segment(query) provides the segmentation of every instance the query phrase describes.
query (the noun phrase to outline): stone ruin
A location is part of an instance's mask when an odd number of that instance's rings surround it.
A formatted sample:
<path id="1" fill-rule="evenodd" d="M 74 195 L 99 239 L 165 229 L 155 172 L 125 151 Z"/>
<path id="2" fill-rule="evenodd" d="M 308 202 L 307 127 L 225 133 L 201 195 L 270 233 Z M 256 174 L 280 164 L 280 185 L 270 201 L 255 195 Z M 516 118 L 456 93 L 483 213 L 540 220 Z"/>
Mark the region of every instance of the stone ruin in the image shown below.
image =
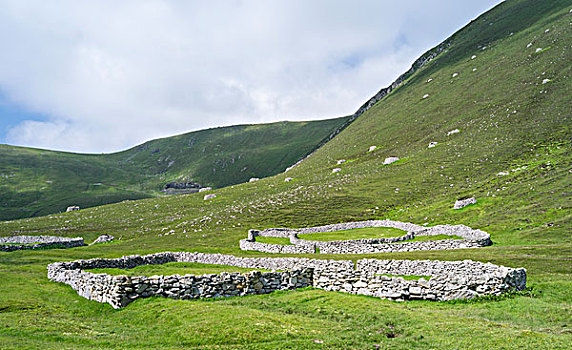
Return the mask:
<path id="1" fill-rule="evenodd" d="M 453 209 L 458 210 L 470 205 L 478 203 L 475 197 L 471 197 L 465 199 L 457 200 L 454 205 Z"/>
<path id="2" fill-rule="evenodd" d="M 324 260 L 300 258 L 247 258 L 218 254 L 165 252 L 143 256 L 136 255 L 113 259 L 95 259 L 53 263 L 47 266 L 49 280 L 68 284 L 84 298 L 110 304 L 113 308 L 120 308 L 139 298 L 161 296 L 176 299 L 188 299 L 237 296 L 268 293 L 278 290 L 296 289 L 310 286 L 325 290 L 365 295 L 398 301 L 419 299 L 424 300 L 442 301 L 473 298 L 486 295 L 497 295 L 510 291 L 523 290 L 526 286 L 526 270 L 522 268 L 511 268 L 473 261 L 397 260 L 362 259 L 355 262 L 348 260 Z M 141 265 L 157 265 L 169 262 L 193 262 L 272 270 L 271 272 L 226 273 L 202 275 L 141 276 L 133 277 L 124 275 L 114 276 L 103 273 L 92 273 L 84 270 L 98 268 L 119 268 L 126 269 Z M 412 279 L 398 277 L 406 275 Z"/>
<path id="3" fill-rule="evenodd" d="M 83 246 L 84 242 L 83 238 L 79 237 L 72 238 L 55 236 L 12 236 L 10 237 L 0 237 L 0 251 L 12 251 L 29 249 L 50 248 L 69 248 Z"/>
<path id="4" fill-rule="evenodd" d="M 272 228 L 260 231 L 256 230 L 250 230 L 246 239 L 240 240 L 240 249 L 246 251 L 251 250 L 272 253 L 305 254 L 313 254 L 318 252 L 324 254 L 361 254 L 434 250 L 478 248 L 491 245 L 490 235 L 484 231 L 473 229 L 464 225 L 439 225 L 431 227 L 426 227 L 410 223 L 388 220 L 369 220 L 371 221 L 353 222 L 297 229 L 277 228 Z M 304 234 L 347 230 L 368 227 L 389 227 L 403 230 L 408 232 L 400 237 L 330 241 L 313 241 L 302 239 Z M 257 236 L 289 238 L 291 245 L 286 245 L 263 243 L 255 241 Z M 406 242 L 418 236 L 434 236 L 437 235 L 460 236 L 464 239 L 452 239 Z"/>

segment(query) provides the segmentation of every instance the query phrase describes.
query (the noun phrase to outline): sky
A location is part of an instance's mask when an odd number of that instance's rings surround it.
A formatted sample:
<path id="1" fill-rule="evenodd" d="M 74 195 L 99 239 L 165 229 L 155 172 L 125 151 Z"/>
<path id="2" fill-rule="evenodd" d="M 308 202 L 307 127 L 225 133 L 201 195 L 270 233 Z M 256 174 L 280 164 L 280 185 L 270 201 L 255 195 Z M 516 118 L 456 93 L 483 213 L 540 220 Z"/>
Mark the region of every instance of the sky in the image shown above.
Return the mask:
<path id="1" fill-rule="evenodd" d="M 149 140 L 212 127 L 289 120 L 310 120 L 332 118 L 351 114 L 380 89 L 388 85 L 411 66 L 414 60 L 475 18 L 502 1 L 496 0 L 350 0 L 228 0 L 224 1 L 182 0 L 0 0 L 0 143 L 21 146 L 86 153 L 106 153 L 122 150 Z"/>

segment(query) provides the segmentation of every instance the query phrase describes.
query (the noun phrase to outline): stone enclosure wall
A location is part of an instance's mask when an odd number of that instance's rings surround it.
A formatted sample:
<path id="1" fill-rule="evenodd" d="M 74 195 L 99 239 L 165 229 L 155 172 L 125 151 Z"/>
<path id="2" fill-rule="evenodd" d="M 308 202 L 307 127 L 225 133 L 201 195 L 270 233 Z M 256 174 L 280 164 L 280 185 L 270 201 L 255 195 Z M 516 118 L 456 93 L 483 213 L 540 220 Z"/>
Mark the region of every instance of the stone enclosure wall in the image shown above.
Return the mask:
<path id="1" fill-rule="evenodd" d="M 142 256 L 131 256 L 115 259 L 95 259 L 53 263 L 48 266 L 48 279 L 68 284 L 82 296 L 88 299 L 111 304 L 114 308 L 123 307 L 139 297 L 161 296 L 179 299 L 238 296 L 269 293 L 276 290 L 293 289 L 312 286 L 326 290 L 373 296 L 398 301 L 420 299 L 440 301 L 471 298 L 491 294 L 497 295 L 512 290 L 523 290 L 526 285 L 526 270 L 520 267 L 516 269 L 468 260 L 447 262 L 443 261 L 421 260 L 416 261 L 365 259 L 355 262 L 348 260 L 327 260 L 296 258 L 243 258 L 230 255 L 195 253 L 172 253 L 168 252 Z M 83 270 L 94 268 L 129 268 L 146 264 L 161 264 L 177 261 L 236 266 L 256 269 L 283 270 L 276 272 L 223 273 L 199 276 L 189 275 L 158 276 L 144 277 L 115 276 L 91 273 Z M 426 276 L 411 280 L 396 275 Z"/>
<path id="2" fill-rule="evenodd" d="M 267 229 L 262 231 L 250 230 L 247 239 L 240 240 L 239 245 L 242 250 L 253 250 L 271 253 L 316 253 L 319 249 L 319 253 L 330 254 L 359 254 L 414 251 L 419 250 L 432 250 L 475 248 L 491 245 L 490 235 L 484 231 L 473 229 L 464 225 L 441 225 L 430 227 L 426 227 L 409 223 L 387 220 L 371 220 L 369 221 L 344 223 L 324 226 L 297 229 L 275 228 Z M 347 240 L 325 242 L 305 240 L 299 237 L 305 234 L 346 230 L 367 227 L 389 227 L 404 230 L 408 233 L 400 237 L 369 239 Z M 292 245 L 271 244 L 256 242 L 256 236 L 289 238 Z M 462 237 L 463 239 L 453 239 L 412 242 L 406 242 L 417 236 L 430 236 L 433 235 L 445 235 Z"/>
<path id="3" fill-rule="evenodd" d="M 80 237 L 71 238 L 54 236 L 13 236 L 9 237 L 0 237 L 0 251 L 11 251 L 27 249 L 52 248 L 60 247 L 65 248 L 70 248 L 84 245 L 84 240 Z"/>
<path id="4" fill-rule="evenodd" d="M 190 257 L 181 253 L 161 253 L 144 256 L 130 256 L 117 259 L 96 259 L 54 263 L 48 266 L 48 279 L 68 284 L 82 296 L 88 299 L 110 304 L 114 308 L 124 307 L 135 299 L 153 296 L 160 296 L 178 299 L 188 299 L 218 297 L 226 297 L 269 293 L 276 290 L 295 289 L 310 286 L 313 273 L 312 269 L 303 267 L 289 271 L 271 272 L 254 271 L 247 273 L 231 273 L 211 274 L 199 276 L 192 275 L 150 276 L 140 276 L 134 277 L 123 275 L 115 276 L 102 273 L 92 273 L 83 270 L 98 268 L 131 268 L 141 265 L 157 265 L 172 262 L 190 262 L 217 263 L 210 260 L 207 255 Z"/>

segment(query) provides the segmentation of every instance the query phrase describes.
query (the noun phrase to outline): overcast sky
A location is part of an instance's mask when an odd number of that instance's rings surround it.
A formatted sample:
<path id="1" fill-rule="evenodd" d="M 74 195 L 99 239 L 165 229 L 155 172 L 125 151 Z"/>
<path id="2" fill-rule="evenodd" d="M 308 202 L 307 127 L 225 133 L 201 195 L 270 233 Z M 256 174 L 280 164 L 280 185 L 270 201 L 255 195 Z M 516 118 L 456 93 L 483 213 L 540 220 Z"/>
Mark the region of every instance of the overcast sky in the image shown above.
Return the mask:
<path id="1" fill-rule="evenodd" d="M 410 67 L 415 59 L 500 1 L 496 0 L 362 0 L 282 0 L 179 1 L 175 0 L 0 0 L 0 143 L 68 151 L 96 153 L 118 151 L 148 140 L 216 126 L 289 120 L 305 120 L 331 118 L 351 114 L 370 97 Z"/>

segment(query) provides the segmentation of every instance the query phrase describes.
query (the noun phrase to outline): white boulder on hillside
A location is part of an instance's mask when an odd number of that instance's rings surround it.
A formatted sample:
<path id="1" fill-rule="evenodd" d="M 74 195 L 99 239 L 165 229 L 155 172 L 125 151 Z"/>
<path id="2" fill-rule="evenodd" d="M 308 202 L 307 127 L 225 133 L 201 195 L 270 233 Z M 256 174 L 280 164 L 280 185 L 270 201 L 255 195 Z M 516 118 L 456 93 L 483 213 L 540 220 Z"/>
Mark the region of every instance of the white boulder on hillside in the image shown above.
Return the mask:
<path id="1" fill-rule="evenodd" d="M 332 171 L 332 173 L 336 173 L 341 171 L 343 169 L 339 168 L 334 168 Z"/>
<path id="2" fill-rule="evenodd" d="M 110 242 L 114 240 L 115 238 L 115 237 L 110 235 L 104 234 L 100 236 L 94 241 L 90 245 L 101 243 Z"/>
<path id="3" fill-rule="evenodd" d="M 337 161 L 337 165 L 339 165 L 347 162 L 346 161 L 345 159 L 342 159 Z"/>
<path id="4" fill-rule="evenodd" d="M 210 190 L 212 190 L 212 188 L 210 187 L 203 187 L 205 188 L 200 188 L 199 191 L 199 193 L 202 192 Z"/>
<path id="5" fill-rule="evenodd" d="M 472 204 L 476 204 L 477 202 L 474 196 L 469 198 L 461 200 L 457 200 L 454 205 L 454 208 L 452 209 L 460 209 Z"/>
<path id="6" fill-rule="evenodd" d="M 377 146 L 370 146 L 369 150 L 368 151 L 368 152 L 372 152 L 376 150 L 377 148 Z"/>
<path id="7" fill-rule="evenodd" d="M 250 178 L 249 181 L 250 182 L 255 182 L 259 180 L 259 178 L 253 177 L 254 178 Z"/>
<path id="8" fill-rule="evenodd" d="M 294 179 L 290 177 L 286 177 L 288 178 L 284 178 L 286 179 L 283 181 L 288 182 L 289 182 L 293 180 Z"/>
<path id="9" fill-rule="evenodd" d="M 460 131 L 459 129 L 455 129 L 453 130 L 448 132 L 447 135 L 449 136 L 460 132 Z"/>
<path id="10" fill-rule="evenodd" d="M 209 200 L 217 197 L 217 195 L 215 194 L 208 194 L 204 196 L 204 200 Z"/>
<path id="11" fill-rule="evenodd" d="M 428 148 L 433 148 L 437 146 L 438 142 L 430 142 L 428 146 Z"/>
<path id="12" fill-rule="evenodd" d="M 388 165 L 393 163 L 399 160 L 399 158 L 397 157 L 389 157 L 385 159 L 383 164 L 386 165 Z"/>
<path id="13" fill-rule="evenodd" d="M 69 212 L 76 211 L 80 210 L 80 207 L 78 206 L 68 206 L 66 210 L 66 212 Z"/>

